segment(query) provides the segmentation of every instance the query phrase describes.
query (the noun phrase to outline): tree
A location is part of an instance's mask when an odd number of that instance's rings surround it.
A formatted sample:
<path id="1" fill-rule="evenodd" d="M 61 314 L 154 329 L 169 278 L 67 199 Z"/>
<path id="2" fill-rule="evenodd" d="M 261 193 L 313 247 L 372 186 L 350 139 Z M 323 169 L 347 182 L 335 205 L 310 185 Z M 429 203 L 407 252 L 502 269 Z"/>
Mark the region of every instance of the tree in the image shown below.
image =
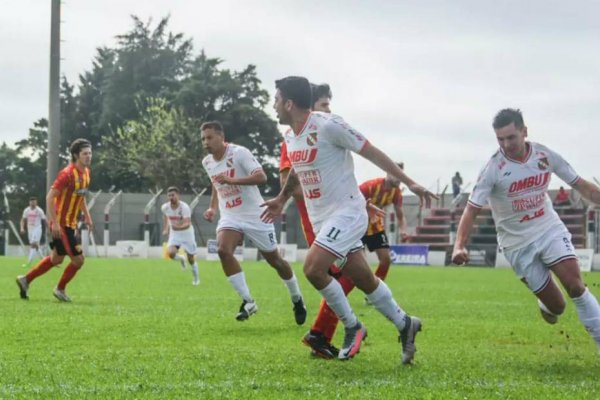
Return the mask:
<path id="1" fill-rule="evenodd" d="M 131 174 L 137 178 L 138 187 L 136 189 L 142 191 L 146 188 L 156 186 L 164 189 L 173 185 L 184 191 L 189 191 L 193 188 L 210 185 L 201 164 L 204 154 L 197 125 L 176 108 L 169 108 L 166 100 L 161 98 L 146 99 L 147 105 L 140 113 L 140 119 L 129 121 L 112 136 L 105 140 L 105 145 L 112 150 L 104 153 L 104 162 L 114 166 L 112 180 L 117 181 L 123 178 L 122 173 Z M 139 102 L 138 107 L 143 107 Z"/>

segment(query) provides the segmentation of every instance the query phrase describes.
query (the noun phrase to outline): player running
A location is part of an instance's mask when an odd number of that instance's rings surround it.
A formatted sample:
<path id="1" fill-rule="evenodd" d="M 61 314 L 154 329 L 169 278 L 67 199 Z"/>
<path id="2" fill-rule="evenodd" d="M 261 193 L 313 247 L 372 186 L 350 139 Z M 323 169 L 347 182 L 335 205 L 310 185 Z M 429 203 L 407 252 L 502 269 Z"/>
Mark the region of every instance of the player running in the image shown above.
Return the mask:
<path id="1" fill-rule="evenodd" d="M 27 227 L 28 240 L 30 247 L 27 264 L 23 264 L 23 267 L 28 267 L 37 253 L 42 259 L 44 256 L 41 251 L 40 244 L 42 233 L 43 223 L 47 220 L 44 211 L 38 205 L 36 196 L 29 199 L 29 206 L 24 209 L 20 223 L 20 232 L 23 236 L 25 233 L 25 227 Z"/>
<path id="2" fill-rule="evenodd" d="M 559 154 L 540 144 L 526 141 L 528 134 L 520 109 L 503 109 L 494 117 L 493 126 L 500 148 L 491 158 L 480 174 L 460 221 L 452 258 L 454 263 L 461 265 L 469 261 L 466 245 L 476 217 L 483 206 L 489 203 L 496 226 L 499 245 L 516 274 L 537 297 L 541 315 L 550 324 L 556 323 L 566 306 L 563 294 L 552 278 L 550 271 L 554 272 L 575 304 L 579 319 L 600 348 L 600 307 L 597 300 L 583 282 L 569 232 L 554 210 L 547 192 L 552 173 L 554 173 L 593 203 L 600 204 L 600 188 L 579 176 L 570 165 Z"/>
<path id="3" fill-rule="evenodd" d="M 285 284 L 291 296 L 296 323 L 301 326 L 306 320 L 306 310 L 297 280 L 289 264 L 281 257 L 277 247 L 273 223 L 265 223 L 260 220 L 261 211 L 260 204 L 264 203 L 257 186 L 266 182 L 267 178 L 261 166 L 249 150 L 242 146 L 225 142 L 225 133 L 219 121 L 204 122 L 201 127 L 202 142 L 204 147 L 209 154 L 203 159 L 202 164 L 211 180 L 213 187 L 210 207 L 204 212 L 204 218 L 212 222 L 217 210 L 221 210 L 217 228 L 218 254 L 225 274 L 233 287 L 243 300 L 236 318 L 239 321 L 244 321 L 258 310 L 257 304 L 252 297 L 240 264 L 234 256 L 234 250 L 246 236 L 253 242 L 267 262 L 275 269 Z"/>
<path id="4" fill-rule="evenodd" d="M 199 273 L 199 269 L 195 257 L 197 249 L 194 230 L 191 220 L 191 211 L 188 204 L 179 199 L 179 188 L 172 186 L 167 189 L 168 202 L 164 203 L 161 207 L 161 211 L 163 214 L 163 236 L 168 234 L 167 253 L 171 259 L 180 263 L 182 270 L 185 270 L 185 258 L 177 253 L 180 247 L 184 249 L 193 274 L 193 279 L 192 283 L 195 287 L 200 284 Z"/>
<path id="5" fill-rule="evenodd" d="M 44 258 L 25 275 L 18 276 L 16 280 L 22 299 L 28 299 L 28 289 L 33 280 L 49 271 L 53 267 L 61 264 L 65 256 L 69 255 L 71 262 L 67 265 L 53 294 L 59 301 L 70 302 L 70 298 L 65 291 L 66 286 L 73 278 L 84 263 L 84 256 L 75 234 L 80 213 L 83 212 L 85 222 L 90 230 L 93 230 L 93 223 L 86 202 L 86 196 L 90 183 L 90 168 L 92 157 L 92 150 L 91 143 L 85 139 L 77 139 L 72 142 L 70 147 L 71 163 L 59 173 L 47 195 L 46 200 L 48 207 L 48 223 L 53 239 L 50 245 L 52 249 L 51 255 Z"/>
<path id="6" fill-rule="evenodd" d="M 329 267 L 335 260 L 345 260 L 342 271 L 347 276 L 366 294 L 376 309 L 389 319 L 398 329 L 403 350 L 402 363 L 410 363 L 416 352 L 414 341 L 417 333 L 421 328 L 421 322 L 418 318 L 409 316 L 398 306 L 386 284 L 374 276 L 367 263 L 360 240 L 367 228 L 368 220 L 365 200 L 359 190 L 354 174 L 354 168 L 351 151 L 358 153 L 389 173 L 397 177 L 429 205 L 433 195 L 408 177 L 393 161 L 342 120 L 339 116 L 311 111 L 311 89 L 308 80 L 302 77 L 289 77 L 276 81 L 277 90 L 274 106 L 280 122 L 293 128 L 285 134 L 287 149 L 293 168 L 281 193 L 275 198 L 266 202 L 262 219 L 269 223 L 282 212 L 283 206 L 297 186 L 301 185 L 316 239 L 308 251 L 304 266 L 305 275 L 325 299 L 345 326 L 344 344 L 337 357 L 342 360 L 352 358 L 359 350 L 366 330 L 354 313 L 339 283 L 328 274 Z"/>

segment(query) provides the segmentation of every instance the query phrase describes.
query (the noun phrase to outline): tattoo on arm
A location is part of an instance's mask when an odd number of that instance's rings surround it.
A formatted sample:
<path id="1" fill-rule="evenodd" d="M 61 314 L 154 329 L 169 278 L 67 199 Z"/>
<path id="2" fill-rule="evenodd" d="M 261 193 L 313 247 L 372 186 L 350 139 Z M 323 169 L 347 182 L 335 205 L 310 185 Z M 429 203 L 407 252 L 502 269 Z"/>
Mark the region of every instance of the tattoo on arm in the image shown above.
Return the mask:
<path id="1" fill-rule="evenodd" d="M 300 183 L 298 179 L 297 174 L 292 170 L 289 174 L 286 182 L 283 188 L 282 192 L 285 197 L 290 197 L 298 186 L 300 185 Z"/>

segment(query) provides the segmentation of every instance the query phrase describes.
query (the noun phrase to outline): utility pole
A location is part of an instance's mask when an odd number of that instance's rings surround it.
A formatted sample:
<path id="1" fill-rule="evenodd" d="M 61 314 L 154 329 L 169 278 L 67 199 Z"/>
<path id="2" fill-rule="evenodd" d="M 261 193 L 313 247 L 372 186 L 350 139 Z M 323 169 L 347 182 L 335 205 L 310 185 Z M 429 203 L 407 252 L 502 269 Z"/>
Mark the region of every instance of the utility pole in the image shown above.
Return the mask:
<path id="1" fill-rule="evenodd" d="M 47 166 L 47 189 L 49 189 L 55 178 L 58 172 L 60 133 L 60 33 L 60 0 L 52 0 L 51 7 L 51 26 L 50 49 L 50 71 L 49 94 L 48 143 Z"/>

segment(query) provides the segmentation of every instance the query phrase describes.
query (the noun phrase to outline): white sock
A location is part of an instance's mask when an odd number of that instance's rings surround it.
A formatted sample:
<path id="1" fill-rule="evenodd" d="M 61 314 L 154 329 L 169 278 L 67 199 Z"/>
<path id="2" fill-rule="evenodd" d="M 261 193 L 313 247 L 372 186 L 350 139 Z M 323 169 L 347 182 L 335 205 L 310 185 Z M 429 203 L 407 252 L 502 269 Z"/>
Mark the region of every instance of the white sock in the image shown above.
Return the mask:
<path id="1" fill-rule="evenodd" d="M 28 263 L 32 263 L 31 262 L 35 256 L 36 252 L 36 249 L 32 248 L 30 248 L 28 260 Z"/>
<path id="2" fill-rule="evenodd" d="M 331 282 L 326 287 L 319 291 L 331 308 L 342 322 L 346 328 L 352 328 L 357 325 L 358 320 L 352 309 L 344 292 L 341 286 L 337 280 L 331 278 Z"/>
<path id="3" fill-rule="evenodd" d="M 400 332 L 405 326 L 405 318 L 407 314 L 401 309 L 394 299 L 390 290 L 383 280 L 379 280 L 379 285 L 371 294 L 367 294 L 367 298 L 376 309 L 393 323 Z"/>
<path id="4" fill-rule="evenodd" d="M 198 262 L 194 262 L 191 266 L 193 276 L 195 281 L 199 281 L 199 269 L 197 263 Z"/>
<path id="5" fill-rule="evenodd" d="M 181 263 L 183 262 L 183 263 L 185 262 L 185 258 L 181 255 L 179 254 L 175 254 L 175 257 L 174 255 L 173 260 L 177 261 Z"/>
<path id="6" fill-rule="evenodd" d="M 600 347 L 600 306 L 595 296 L 586 288 L 584 292 L 580 297 L 572 299 L 575 305 L 580 320 L 588 332 Z"/>
<path id="7" fill-rule="evenodd" d="M 283 280 L 290 294 L 291 298 L 293 302 L 296 302 L 302 298 L 301 292 L 298 283 L 296 276 L 293 274 L 292 278 L 291 278 L 287 280 Z"/>
<path id="8" fill-rule="evenodd" d="M 243 270 L 242 272 L 229 276 L 228 279 L 231 284 L 236 291 L 242 299 L 248 302 L 253 302 L 253 300 L 246 282 Z"/>

